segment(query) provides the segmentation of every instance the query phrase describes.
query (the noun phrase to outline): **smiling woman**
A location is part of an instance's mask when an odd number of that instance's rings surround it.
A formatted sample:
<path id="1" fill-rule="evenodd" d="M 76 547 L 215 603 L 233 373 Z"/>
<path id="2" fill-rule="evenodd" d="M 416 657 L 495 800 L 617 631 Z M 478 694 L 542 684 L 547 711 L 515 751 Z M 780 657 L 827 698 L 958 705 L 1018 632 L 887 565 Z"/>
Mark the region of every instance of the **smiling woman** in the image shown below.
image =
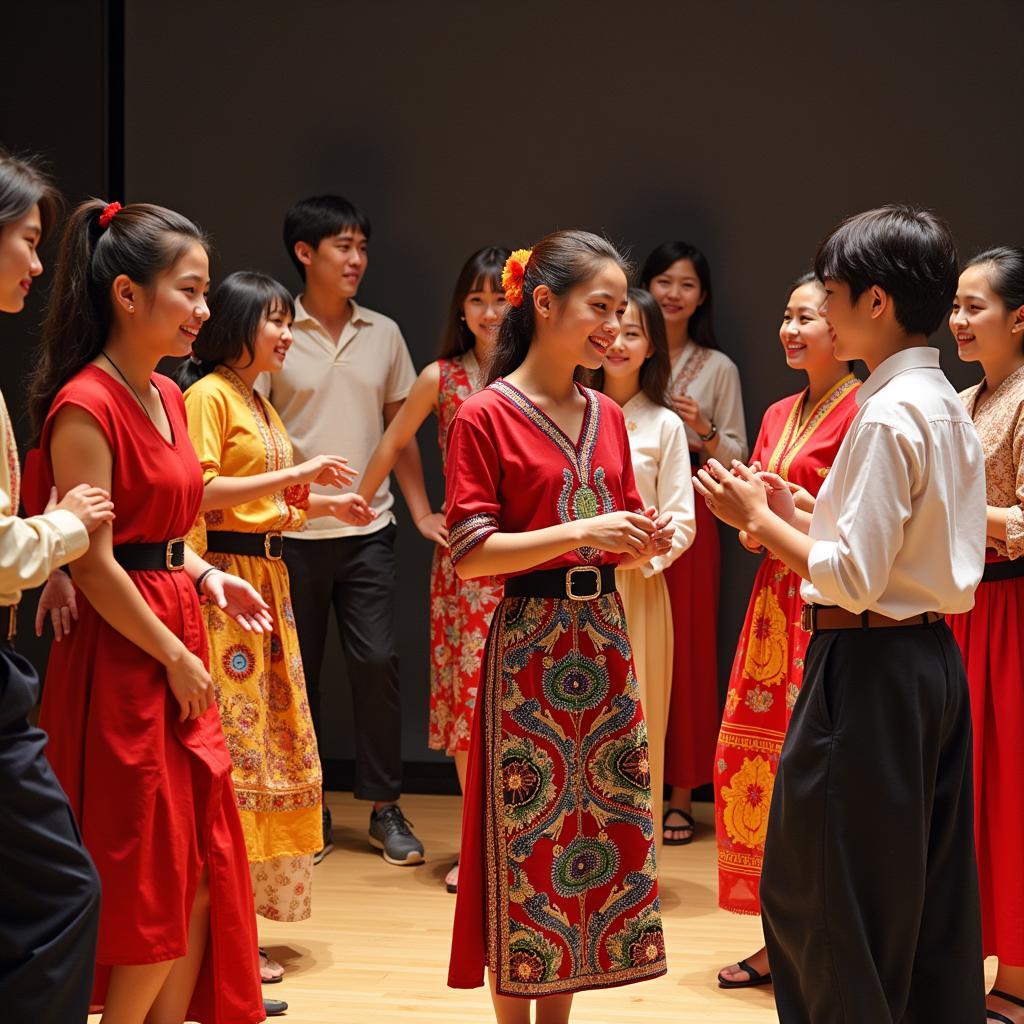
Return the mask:
<path id="1" fill-rule="evenodd" d="M 252 900 L 245 850 L 230 780 L 230 763 L 206 666 L 207 646 L 197 589 L 248 632 L 262 634 L 272 627 L 266 604 L 249 584 L 212 567 L 186 546 L 183 539 L 197 518 L 203 491 L 202 472 L 189 440 L 182 397 L 172 381 L 153 373 L 160 358 L 187 354 L 207 316 L 208 257 L 202 232 L 181 215 L 157 206 L 108 204 L 93 199 L 76 209 L 65 232 L 31 402 L 41 446 L 35 455 L 36 494 L 86 483 L 109 490 L 116 501 L 117 521 L 98 528 L 88 551 L 72 568 L 79 613 L 74 629 L 50 654 L 41 718 L 51 735 L 48 757 L 70 800 L 103 886 L 93 1004 L 102 1004 L 112 1020 L 192 1020 L 207 1024 L 262 1021 Z"/>

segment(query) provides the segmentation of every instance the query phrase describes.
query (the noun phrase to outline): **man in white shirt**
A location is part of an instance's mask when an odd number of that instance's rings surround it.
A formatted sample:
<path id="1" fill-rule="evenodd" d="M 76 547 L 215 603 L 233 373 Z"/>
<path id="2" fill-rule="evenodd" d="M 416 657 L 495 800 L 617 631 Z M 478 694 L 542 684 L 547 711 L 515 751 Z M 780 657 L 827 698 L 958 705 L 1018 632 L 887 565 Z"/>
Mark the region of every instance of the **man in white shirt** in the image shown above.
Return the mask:
<path id="1" fill-rule="evenodd" d="M 400 328 L 392 319 L 356 304 L 355 297 L 367 266 L 370 225 L 365 213 L 343 198 L 329 195 L 300 200 L 287 212 L 284 230 L 286 248 L 304 281 L 292 329 L 293 343 L 282 371 L 257 382 L 280 414 L 294 446 L 296 462 L 339 451 L 360 471 L 367 464 L 389 421 L 396 415 L 416 377 Z M 395 636 L 395 521 L 390 483 L 386 478 L 372 500 L 375 521 L 363 527 L 345 525 L 330 517 L 309 520 L 304 531 L 286 536 L 284 548 L 313 721 L 320 741 L 320 675 L 330 613 L 335 615 L 352 690 L 355 749 L 355 797 L 373 802 L 368 837 L 390 864 L 422 864 L 424 852 L 397 805 L 401 789 L 401 708 Z M 394 469 L 415 522 L 426 537 L 437 541 L 439 517 L 432 515 L 425 492 L 418 446 L 409 445 Z M 317 860 L 332 849 L 330 813 L 324 805 L 324 844 Z"/>
<path id="2" fill-rule="evenodd" d="M 760 895 L 779 1020 L 787 1024 L 906 1024 L 983 1022 L 985 1012 L 979 901 L 974 847 L 970 705 L 961 654 L 942 616 L 970 609 L 983 570 L 986 522 L 983 451 L 972 424 L 926 340 L 950 309 L 957 282 L 956 250 L 946 224 L 929 212 L 894 205 L 848 218 L 821 244 L 814 268 L 827 290 L 824 314 L 833 330 L 837 359 L 863 359 L 872 373 L 856 396 L 860 407 L 810 515 L 798 511 L 780 478 L 711 461 L 694 482 L 714 513 L 759 541 L 803 577 L 804 626 L 812 632 L 803 683 L 782 753 L 770 814 Z"/>

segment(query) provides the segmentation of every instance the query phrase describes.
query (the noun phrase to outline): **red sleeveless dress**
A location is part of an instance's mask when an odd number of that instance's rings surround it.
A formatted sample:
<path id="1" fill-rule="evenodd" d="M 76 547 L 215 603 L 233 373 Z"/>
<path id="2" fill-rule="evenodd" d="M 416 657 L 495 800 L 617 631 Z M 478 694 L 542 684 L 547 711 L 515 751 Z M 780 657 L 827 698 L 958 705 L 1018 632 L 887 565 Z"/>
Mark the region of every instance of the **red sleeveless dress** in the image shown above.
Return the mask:
<path id="1" fill-rule="evenodd" d="M 230 778 L 230 762 L 215 704 L 199 719 L 182 723 L 163 666 L 112 628 L 79 592 L 79 619 L 68 638 L 52 647 L 45 680 L 41 724 L 51 735 L 47 755 L 68 797 L 102 881 L 102 905 L 93 1003 L 103 1004 L 111 966 L 154 963 L 184 956 L 190 911 L 203 870 L 207 870 L 210 895 L 210 929 L 206 953 L 187 1018 L 200 1024 L 254 1024 L 265 1019 L 255 953 L 257 940 L 249 868 Z M 55 397 L 33 465 L 35 496 L 47 494 L 50 482 L 49 438 L 56 413 L 69 404 L 84 409 L 98 421 L 113 451 L 114 544 L 162 541 L 185 535 L 197 519 L 203 488 L 201 469 L 189 439 L 181 392 L 169 378 L 153 375 L 174 435 L 173 445 L 162 437 L 126 388 L 96 367 L 88 366 L 71 379 Z M 207 659 L 207 641 L 196 590 L 185 572 L 131 571 L 131 578 L 152 610 L 198 656 Z"/>

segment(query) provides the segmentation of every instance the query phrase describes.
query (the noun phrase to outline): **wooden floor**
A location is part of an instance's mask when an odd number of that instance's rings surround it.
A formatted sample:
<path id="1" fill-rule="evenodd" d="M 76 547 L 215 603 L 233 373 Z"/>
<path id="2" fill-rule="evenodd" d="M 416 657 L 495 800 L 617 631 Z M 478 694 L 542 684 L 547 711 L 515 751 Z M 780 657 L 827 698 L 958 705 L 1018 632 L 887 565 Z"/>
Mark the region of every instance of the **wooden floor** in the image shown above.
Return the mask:
<path id="1" fill-rule="evenodd" d="M 445 986 L 454 898 L 446 893 L 442 881 L 455 856 L 459 802 L 455 797 L 406 796 L 401 804 L 427 849 L 427 864 L 411 868 L 389 867 L 366 842 L 368 807 L 346 794 L 328 794 L 334 820 L 335 851 L 314 870 L 313 919 L 296 925 L 259 921 L 261 942 L 288 970 L 283 983 L 263 987 L 264 995 L 287 1000 L 291 1008 L 280 1020 L 298 1024 L 484 1024 L 494 1021 L 486 990 L 454 991 Z M 696 805 L 699 833 L 691 846 L 664 849 L 659 876 L 670 973 L 653 981 L 600 992 L 586 992 L 575 997 L 573 1024 L 649 1024 L 654 1021 L 676 1024 L 772 1024 L 776 1019 L 770 987 L 726 992 L 717 987 L 714 976 L 720 967 L 757 949 L 761 945 L 760 919 L 734 916 L 718 909 L 714 838 L 710 805 Z"/>
<path id="2" fill-rule="evenodd" d="M 315 869 L 312 920 L 301 924 L 277 924 L 260 920 L 261 941 L 288 970 L 283 983 L 264 987 L 264 993 L 289 1001 L 287 1019 L 295 1024 L 396 1024 L 413 1020 L 425 1024 L 483 1024 L 494 1019 L 486 990 L 454 991 L 445 986 L 454 900 L 441 884 L 457 850 L 458 799 L 451 797 L 407 796 L 402 806 L 427 850 L 427 864 L 413 868 L 390 867 L 366 843 L 367 806 L 342 793 L 329 796 L 334 821 L 336 850 Z M 761 945 L 759 919 L 730 915 L 718 909 L 714 840 L 710 805 L 697 805 L 697 817 L 704 824 L 692 846 L 665 849 L 659 874 L 670 972 L 662 979 L 600 992 L 585 992 L 576 997 L 572 1021 L 591 1024 L 669 1021 L 678 1024 L 717 1021 L 733 1024 L 769 1024 L 776 1021 L 770 988 L 724 993 L 715 983 L 716 970 Z"/>

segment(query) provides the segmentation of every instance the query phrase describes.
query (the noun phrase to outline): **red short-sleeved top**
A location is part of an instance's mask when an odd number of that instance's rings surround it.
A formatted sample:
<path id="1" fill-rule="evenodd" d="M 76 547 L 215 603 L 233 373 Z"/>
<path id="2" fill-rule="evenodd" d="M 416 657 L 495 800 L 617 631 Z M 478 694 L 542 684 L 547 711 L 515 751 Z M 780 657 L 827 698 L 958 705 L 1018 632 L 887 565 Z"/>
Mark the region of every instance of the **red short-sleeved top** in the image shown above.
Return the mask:
<path id="1" fill-rule="evenodd" d="M 527 532 L 616 511 L 642 511 L 644 507 L 635 484 L 623 414 L 618 404 L 599 392 L 577 385 L 587 404 L 580 433 L 575 443 L 532 401 L 505 380 L 500 379 L 463 402 L 449 430 L 446 475 L 446 506 L 451 558 L 456 563 L 493 532 Z M 620 555 L 583 546 L 523 572 L 563 566 L 617 564 Z"/>

